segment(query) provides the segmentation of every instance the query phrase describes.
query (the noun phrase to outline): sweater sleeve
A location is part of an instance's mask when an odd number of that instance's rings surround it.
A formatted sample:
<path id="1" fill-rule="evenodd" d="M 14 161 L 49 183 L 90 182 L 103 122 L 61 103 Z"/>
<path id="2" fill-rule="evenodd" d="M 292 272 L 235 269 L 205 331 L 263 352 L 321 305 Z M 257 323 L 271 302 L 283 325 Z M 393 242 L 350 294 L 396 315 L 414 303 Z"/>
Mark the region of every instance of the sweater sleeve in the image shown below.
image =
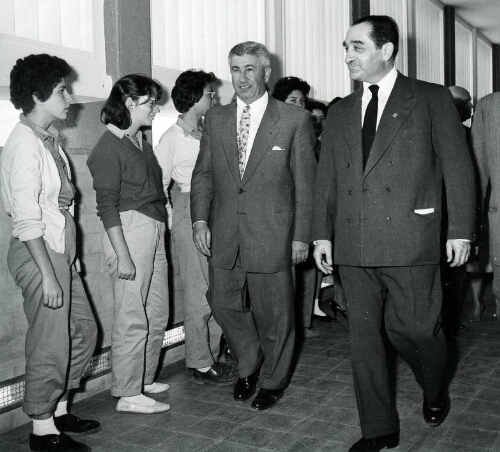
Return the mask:
<path id="1" fill-rule="evenodd" d="M 118 151 L 111 143 L 101 140 L 93 150 L 87 162 L 90 171 L 93 178 L 93 187 L 96 193 L 97 213 L 103 223 L 105 230 L 115 226 L 121 226 L 122 224 L 120 219 L 119 210 L 121 179 L 122 169 L 123 164 Z"/>

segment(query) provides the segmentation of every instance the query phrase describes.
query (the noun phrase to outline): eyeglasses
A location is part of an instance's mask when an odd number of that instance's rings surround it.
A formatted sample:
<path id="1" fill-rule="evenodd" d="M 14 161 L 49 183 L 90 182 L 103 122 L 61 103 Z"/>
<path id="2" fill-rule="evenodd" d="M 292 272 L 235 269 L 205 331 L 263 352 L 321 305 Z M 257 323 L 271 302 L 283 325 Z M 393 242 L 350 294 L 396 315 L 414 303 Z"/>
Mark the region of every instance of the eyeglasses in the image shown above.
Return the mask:
<path id="1" fill-rule="evenodd" d="M 215 96 L 216 93 L 212 91 L 210 92 L 204 92 L 203 95 L 210 95 L 210 98 L 213 100 Z"/>

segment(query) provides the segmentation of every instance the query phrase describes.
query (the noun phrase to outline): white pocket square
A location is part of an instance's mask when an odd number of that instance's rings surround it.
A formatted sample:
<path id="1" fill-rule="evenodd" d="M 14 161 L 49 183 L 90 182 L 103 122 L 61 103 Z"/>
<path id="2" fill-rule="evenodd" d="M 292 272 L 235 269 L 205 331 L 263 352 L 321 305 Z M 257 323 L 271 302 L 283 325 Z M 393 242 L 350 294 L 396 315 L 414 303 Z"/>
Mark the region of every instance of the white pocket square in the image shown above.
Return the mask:
<path id="1" fill-rule="evenodd" d="M 277 146 L 273 146 L 272 150 L 275 151 L 284 151 L 285 149 L 280 148 L 282 147 Z"/>
<path id="2" fill-rule="evenodd" d="M 425 215 L 429 214 L 434 213 L 435 209 L 433 208 L 427 208 L 423 209 L 418 209 L 414 210 L 414 213 L 421 215 Z"/>

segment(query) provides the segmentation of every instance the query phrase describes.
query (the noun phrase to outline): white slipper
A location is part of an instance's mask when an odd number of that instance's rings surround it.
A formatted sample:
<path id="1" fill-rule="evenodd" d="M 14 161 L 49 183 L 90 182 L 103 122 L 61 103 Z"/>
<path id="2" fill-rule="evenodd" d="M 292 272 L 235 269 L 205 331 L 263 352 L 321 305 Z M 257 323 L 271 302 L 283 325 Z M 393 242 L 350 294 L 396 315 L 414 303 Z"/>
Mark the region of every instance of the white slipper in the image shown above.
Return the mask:
<path id="1" fill-rule="evenodd" d="M 170 407 L 168 404 L 157 401 L 153 401 L 153 404 L 143 404 L 135 402 L 131 402 L 121 398 L 116 406 L 116 410 L 120 412 L 127 412 L 136 413 L 151 414 L 169 411 Z"/>
<path id="2" fill-rule="evenodd" d="M 166 391 L 171 387 L 166 383 L 153 382 L 152 384 L 148 385 L 144 385 L 144 389 L 143 392 L 145 393 L 154 394 L 161 393 Z"/>

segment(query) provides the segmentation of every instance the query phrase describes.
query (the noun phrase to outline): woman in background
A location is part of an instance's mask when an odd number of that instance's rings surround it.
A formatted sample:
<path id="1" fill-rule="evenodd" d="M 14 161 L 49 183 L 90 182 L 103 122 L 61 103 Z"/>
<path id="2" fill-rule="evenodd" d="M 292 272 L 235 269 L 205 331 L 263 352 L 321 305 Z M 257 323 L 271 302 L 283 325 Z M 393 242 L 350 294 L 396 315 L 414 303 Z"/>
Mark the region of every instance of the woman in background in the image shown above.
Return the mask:
<path id="1" fill-rule="evenodd" d="M 93 178 L 93 186 L 96 192 L 97 210 L 106 232 L 103 238 L 103 250 L 113 284 L 114 308 L 114 322 L 112 334 L 112 372 L 111 395 L 120 398 L 117 405 L 117 411 L 143 413 L 156 413 L 169 410 L 169 405 L 155 400 L 142 393 L 162 393 L 170 387 L 166 384 L 154 381 L 169 314 L 169 306 L 167 264 L 164 238 L 167 216 L 161 178 L 161 170 L 150 146 L 142 137 L 141 128 L 150 127 L 159 108 L 157 104 L 162 94 L 161 85 L 146 75 L 131 73 L 116 82 L 101 111 L 101 121 L 108 127 L 94 148 L 87 162 Z"/>

